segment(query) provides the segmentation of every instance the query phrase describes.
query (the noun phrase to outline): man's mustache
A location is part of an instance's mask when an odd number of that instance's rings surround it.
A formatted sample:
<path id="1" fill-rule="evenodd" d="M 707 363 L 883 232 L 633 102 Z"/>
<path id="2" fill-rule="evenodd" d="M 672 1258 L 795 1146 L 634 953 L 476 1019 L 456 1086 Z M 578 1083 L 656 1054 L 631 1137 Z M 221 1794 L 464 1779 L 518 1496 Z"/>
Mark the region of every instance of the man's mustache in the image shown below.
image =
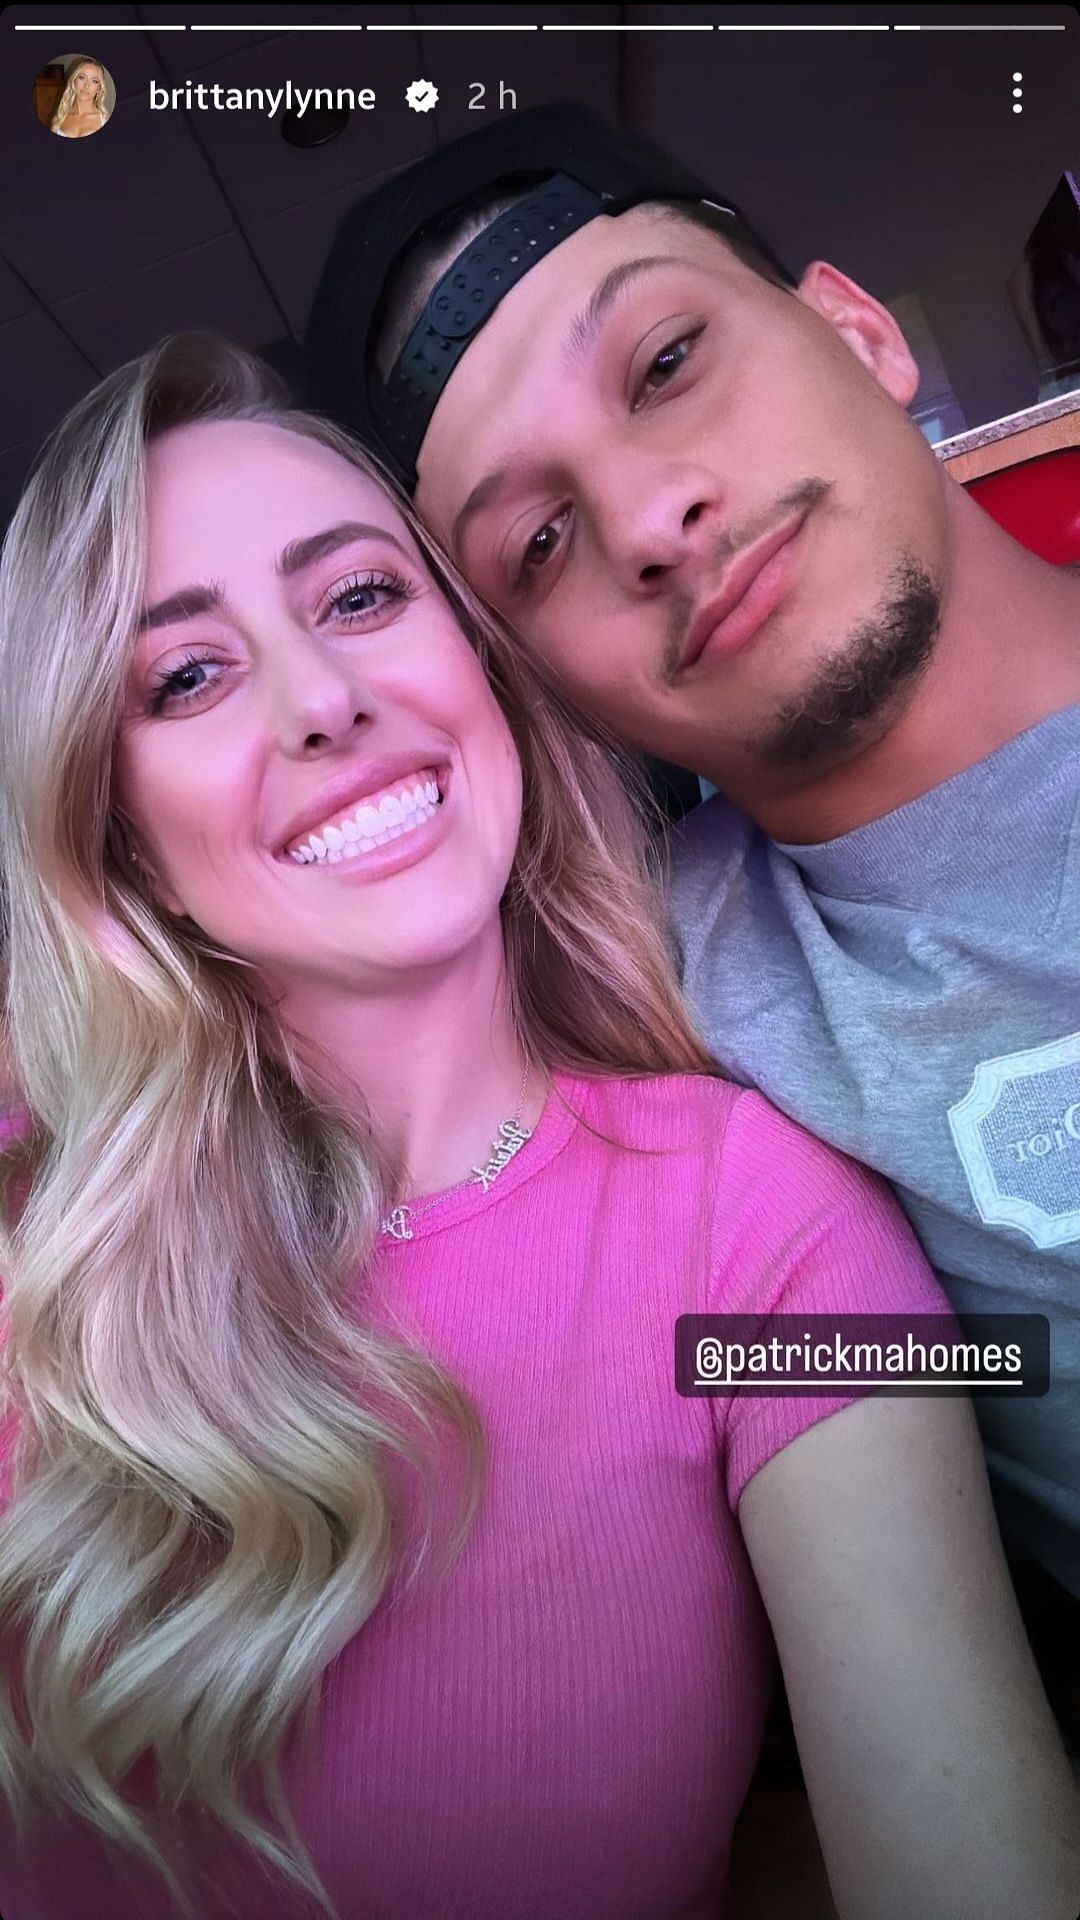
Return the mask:
<path id="1" fill-rule="evenodd" d="M 749 548 L 794 511 L 813 509 L 830 490 L 831 483 L 819 477 L 811 477 L 785 493 L 766 514 L 758 516 L 753 523 L 718 535 L 706 558 L 700 565 L 699 580 L 696 593 L 680 583 L 672 588 L 667 607 L 667 630 L 664 661 L 664 676 L 669 685 L 675 680 L 686 652 L 691 630 L 703 601 L 714 594 L 720 577 L 740 553 Z"/>

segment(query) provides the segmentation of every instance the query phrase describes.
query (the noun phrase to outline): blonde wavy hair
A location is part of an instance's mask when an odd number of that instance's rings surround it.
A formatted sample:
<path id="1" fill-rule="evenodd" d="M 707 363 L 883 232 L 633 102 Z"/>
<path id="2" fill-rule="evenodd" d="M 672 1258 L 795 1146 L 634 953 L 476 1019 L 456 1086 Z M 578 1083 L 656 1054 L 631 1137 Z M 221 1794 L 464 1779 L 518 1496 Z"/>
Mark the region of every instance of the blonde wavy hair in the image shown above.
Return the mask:
<path id="1" fill-rule="evenodd" d="M 514 1017 L 531 1058 L 591 1075 L 715 1071 L 685 1018 L 669 960 L 651 840 L 604 738 L 577 721 L 441 556 L 381 471 L 341 430 L 287 407 L 273 377 L 252 357 L 207 334 L 171 338 L 107 378 L 67 416 L 46 448 L 13 520 L 0 568 L 0 860 L 7 893 L 1 1045 L 29 1126 L 0 1153 L 0 1413 L 12 1418 L 11 1495 L 0 1521 L 0 1785 L 24 1843 L 31 1808 L 67 1810 L 161 1872 L 185 1915 L 196 1913 L 147 1817 L 123 1791 L 131 1766 L 150 1754 L 167 1815 L 210 1814 L 337 1915 L 286 1806 L 280 1749 L 301 1708 L 310 1733 L 323 1671 L 366 1623 L 393 1573 L 411 1582 L 432 1548 L 431 1507 L 415 1559 L 403 1561 L 391 1466 L 410 1460 L 430 1492 L 452 1465 L 463 1468 L 460 1517 L 440 1564 L 452 1563 L 480 1497 L 484 1443 L 476 1410 L 433 1360 L 364 1326 L 362 1278 L 391 1189 L 373 1121 L 328 1101 L 241 958 L 156 906 L 111 793 L 111 758 L 145 586 L 147 442 L 172 426 L 200 420 L 267 420 L 330 449 L 386 487 L 483 662 L 522 756 L 524 820 L 502 913 Z M 289 1844 L 252 1816 L 236 1782 L 256 1770 Z"/>
<path id="2" fill-rule="evenodd" d="M 76 105 L 76 79 L 79 72 L 88 67 L 96 68 L 101 77 L 95 98 L 95 110 L 100 114 L 102 128 L 109 117 L 104 104 L 107 92 L 105 71 L 100 62 L 89 58 L 80 58 L 73 66 L 56 110 L 50 123 L 50 129 L 55 133 L 61 130 L 65 119 Z"/>

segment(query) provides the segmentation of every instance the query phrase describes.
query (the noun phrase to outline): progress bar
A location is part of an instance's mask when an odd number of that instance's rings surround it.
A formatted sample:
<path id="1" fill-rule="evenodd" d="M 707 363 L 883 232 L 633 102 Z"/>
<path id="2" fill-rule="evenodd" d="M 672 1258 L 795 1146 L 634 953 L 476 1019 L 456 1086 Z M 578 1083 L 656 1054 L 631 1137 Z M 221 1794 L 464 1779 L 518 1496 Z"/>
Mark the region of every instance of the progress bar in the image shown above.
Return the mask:
<path id="1" fill-rule="evenodd" d="M 476 24 L 468 25 L 437 23 L 366 24 L 252 23 L 246 21 L 214 24 L 194 23 L 80 24 L 80 33 L 99 35 L 134 32 L 150 35 L 162 32 L 244 32 L 274 35 L 290 33 L 402 33 L 425 37 L 434 33 L 499 34 L 533 32 L 558 33 L 641 33 L 654 34 L 694 32 L 740 33 L 861 33 L 865 32 L 992 33 L 1020 34 L 1067 31 L 1065 23 L 980 24 L 965 25 L 853 23 L 785 24 L 668 23 L 664 24 Z M 70 22 L 58 24 L 14 23 L 14 32 L 58 33 L 70 30 Z"/>

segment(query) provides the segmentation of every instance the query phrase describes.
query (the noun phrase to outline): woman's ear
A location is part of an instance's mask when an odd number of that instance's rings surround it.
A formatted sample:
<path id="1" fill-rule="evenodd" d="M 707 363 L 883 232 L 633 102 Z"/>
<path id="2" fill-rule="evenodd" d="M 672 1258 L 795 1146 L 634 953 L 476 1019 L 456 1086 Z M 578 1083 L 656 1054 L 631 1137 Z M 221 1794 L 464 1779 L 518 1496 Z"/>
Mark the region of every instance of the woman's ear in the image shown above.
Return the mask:
<path id="1" fill-rule="evenodd" d="M 186 916 L 186 909 L 178 897 L 163 886 L 153 866 L 140 849 L 130 828 L 121 822 L 122 862 L 136 879 L 153 898 L 156 904 L 175 917 L 182 918 Z"/>
<path id="2" fill-rule="evenodd" d="M 157 903 L 175 918 L 187 918 L 187 911 L 183 903 L 178 897 L 163 886 L 154 870 L 140 860 L 139 867 L 147 887 Z"/>
<path id="3" fill-rule="evenodd" d="M 797 289 L 797 297 L 826 320 L 887 393 L 900 405 L 906 407 L 914 397 L 919 385 L 919 370 L 900 328 L 888 309 L 828 262 L 815 261 L 806 270 Z"/>

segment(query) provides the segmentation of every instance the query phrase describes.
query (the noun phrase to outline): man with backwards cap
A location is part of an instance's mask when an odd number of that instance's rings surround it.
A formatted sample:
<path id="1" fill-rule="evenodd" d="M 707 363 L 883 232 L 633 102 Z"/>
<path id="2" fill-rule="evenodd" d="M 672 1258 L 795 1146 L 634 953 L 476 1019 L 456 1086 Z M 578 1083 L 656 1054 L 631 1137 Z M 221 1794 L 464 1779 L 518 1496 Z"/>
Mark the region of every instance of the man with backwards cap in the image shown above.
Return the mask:
<path id="1" fill-rule="evenodd" d="M 890 313 L 833 266 L 815 261 L 796 282 L 732 204 L 665 154 L 573 107 L 518 114 L 424 158 L 352 209 L 338 234 L 317 294 L 307 341 L 313 400 L 353 427 L 401 475 L 424 519 L 482 594 L 513 623 L 576 702 L 637 747 L 705 777 L 720 790 L 676 835 L 674 904 L 688 996 L 719 1063 L 817 1134 L 889 1177 L 958 1310 L 1042 1313 L 1051 1320 L 1051 1391 L 1043 1398 L 980 1399 L 978 1409 L 1005 1540 L 1076 1648 L 1080 1576 L 1080 579 L 1025 552 L 948 478 L 907 414 L 918 371 Z"/>

